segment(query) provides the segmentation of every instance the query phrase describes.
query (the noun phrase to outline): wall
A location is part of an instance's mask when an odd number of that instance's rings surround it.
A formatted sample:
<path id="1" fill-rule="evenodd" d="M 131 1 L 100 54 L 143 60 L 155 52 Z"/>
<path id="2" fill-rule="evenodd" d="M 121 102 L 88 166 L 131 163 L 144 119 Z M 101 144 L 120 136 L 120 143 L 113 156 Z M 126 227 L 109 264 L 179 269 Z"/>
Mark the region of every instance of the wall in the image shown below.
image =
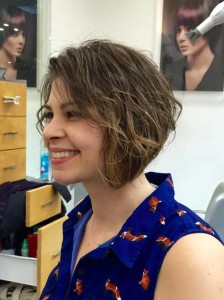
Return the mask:
<path id="1" fill-rule="evenodd" d="M 211 93 L 198 93 L 193 93 L 185 95 L 177 94 L 184 106 L 182 115 L 178 123 L 176 138 L 159 156 L 147 169 L 164 172 L 171 172 L 175 183 L 177 200 L 195 209 L 205 209 L 216 185 L 224 179 L 224 160 L 223 156 L 224 142 L 224 103 L 223 94 L 218 95 Z M 93 38 L 109 38 L 117 41 L 121 41 L 129 45 L 155 53 L 155 49 L 159 49 L 158 40 L 158 23 L 160 19 L 156 5 L 162 1 L 156 0 L 106 0 L 52 0 L 51 7 L 51 54 L 55 53 L 63 47 L 72 43 L 76 44 L 86 39 Z M 28 135 L 28 170 L 32 173 L 38 172 L 39 142 L 33 124 L 38 101 L 34 95 L 29 104 L 30 108 Z M 153 58 L 158 59 L 158 52 Z"/>

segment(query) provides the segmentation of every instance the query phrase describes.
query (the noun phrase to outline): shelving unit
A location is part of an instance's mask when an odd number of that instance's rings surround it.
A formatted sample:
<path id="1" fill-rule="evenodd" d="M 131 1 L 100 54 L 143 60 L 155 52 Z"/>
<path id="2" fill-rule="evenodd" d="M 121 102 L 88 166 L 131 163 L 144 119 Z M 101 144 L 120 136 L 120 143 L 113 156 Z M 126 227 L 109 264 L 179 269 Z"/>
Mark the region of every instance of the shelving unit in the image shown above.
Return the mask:
<path id="1" fill-rule="evenodd" d="M 26 86 L 25 82 L 18 82 L 0 81 L 0 184 L 9 181 L 16 181 L 26 178 Z M 62 225 L 66 217 L 62 217 L 38 229 L 38 237 L 37 258 L 33 258 L 10 255 L 0 253 L 0 279 L 35 286 L 37 286 L 37 291 L 40 295 L 51 269 L 59 262 L 62 237 Z M 31 227 L 56 215 L 61 212 L 61 197 L 52 185 L 45 185 L 38 188 L 30 190 L 26 192 L 26 227 Z"/>

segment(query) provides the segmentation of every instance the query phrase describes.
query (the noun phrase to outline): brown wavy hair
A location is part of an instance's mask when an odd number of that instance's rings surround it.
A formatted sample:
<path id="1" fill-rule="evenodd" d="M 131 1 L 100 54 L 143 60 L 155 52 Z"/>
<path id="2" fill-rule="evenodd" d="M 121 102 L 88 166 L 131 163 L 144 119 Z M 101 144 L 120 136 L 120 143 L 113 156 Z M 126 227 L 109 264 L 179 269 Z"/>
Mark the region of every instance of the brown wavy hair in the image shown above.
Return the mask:
<path id="1" fill-rule="evenodd" d="M 102 147 L 99 166 L 99 174 L 106 184 L 113 188 L 119 188 L 139 176 L 150 162 L 155 158 L 163 147 L 171 131 L 175 132 L 176 122 L 182 107 L 179 101 L 175 98 L 167 81 L 150 58 L 145 54 L 130 47 L 105 40 L 91 40 L 85 42 L 78 47 L 68 47 L 61 52 L 58 57 L 52 57 L 49 62 L 48 71 L 43 81 L 42 90 L 42 104 L 37 114 L 38 119 L 37 128 L 42 132 L 44 125 L 44 110 L 50 94 L 52 83 L 59 82 L 63 87 L 57 86 L 58 91 L 64 90 L 69 98 L 74 100 L 74 108 L 81 117 L 103 127 L 104 137 L 104 143 Z"/>

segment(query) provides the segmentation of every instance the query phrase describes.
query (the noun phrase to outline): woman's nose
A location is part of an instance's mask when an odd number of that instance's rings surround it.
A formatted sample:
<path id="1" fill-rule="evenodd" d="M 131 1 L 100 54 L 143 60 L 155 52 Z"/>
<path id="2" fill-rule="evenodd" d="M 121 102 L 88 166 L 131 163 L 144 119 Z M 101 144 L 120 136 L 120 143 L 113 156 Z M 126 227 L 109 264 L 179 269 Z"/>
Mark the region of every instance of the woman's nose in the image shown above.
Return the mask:
<path id="1" fill-rule="evenodd" d="M 54 139 L 61 138 L 65 135 L 63 128 L 63 124 L 58 120 L 55 118 L 54 118 L 44 126 L 43 133 L 43 138 L 46 140 L 50 140 Z"/>
<path id="2" fill-rule="evenodd" d="M 185 40 L 186 39 L 185 32 L 184 30 L 181 30 L 178 36 L 178 39 L 181 40 Z"/>
<path id="3" fill-rule="evenodd" d="M 19 43 L 24 45 L 25 43 L 25 37 L 21 32 L 18 36 L 18 39 Z"/>

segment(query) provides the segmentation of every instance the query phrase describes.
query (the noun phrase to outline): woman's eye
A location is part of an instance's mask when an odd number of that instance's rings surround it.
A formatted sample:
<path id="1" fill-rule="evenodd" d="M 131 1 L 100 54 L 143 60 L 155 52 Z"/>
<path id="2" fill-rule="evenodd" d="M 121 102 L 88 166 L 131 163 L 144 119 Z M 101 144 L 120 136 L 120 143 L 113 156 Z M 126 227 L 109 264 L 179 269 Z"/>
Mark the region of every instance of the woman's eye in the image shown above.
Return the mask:
<path id="1" fill-rule="evenodd" d="M 80 118 L 80 114 L 77 112 L 73 111 L 69 111 L 67 112 L 66 113 L 66 117 L 69 119 L 75 119 Z"/>
<path id="2" fill-rule="evenodd" d="M 19 36 L 21 32 L 20 30 L 14 30 L 13 35 L 15 37 Z"/>
<path id="3" fill-rule="evenodd" d="M 25 37 L 25 32 L 23 30 L 19 30 L 17 31 L 13 31 L 11 35 L 15 38 L 16 38 L 21 35 L 24 39 Z"/>
<path id="4" fill-rule="evenodd" d="M 46 122 L 50 122 L 48 121 L 52 120 L 53 116 L 53 113 L 51 112 L 44 112 L 43 116 L 43 120 Z"/>
<path id="5" fill-rule="evenodd" d="M 182 32 L 188 32 L 192 30 L 193 29 L 188 26 L 180 26 L 182 27 L 178 27 L 175 29 L 176 33 L 176 34 L 180 34 Z"/>
<path id="6" fill-rule="evenodd" d="M 186 28 L 185 26 L 185 31 L 188 32 L 192 30 L 191 28 L 187 26 Z"/>

